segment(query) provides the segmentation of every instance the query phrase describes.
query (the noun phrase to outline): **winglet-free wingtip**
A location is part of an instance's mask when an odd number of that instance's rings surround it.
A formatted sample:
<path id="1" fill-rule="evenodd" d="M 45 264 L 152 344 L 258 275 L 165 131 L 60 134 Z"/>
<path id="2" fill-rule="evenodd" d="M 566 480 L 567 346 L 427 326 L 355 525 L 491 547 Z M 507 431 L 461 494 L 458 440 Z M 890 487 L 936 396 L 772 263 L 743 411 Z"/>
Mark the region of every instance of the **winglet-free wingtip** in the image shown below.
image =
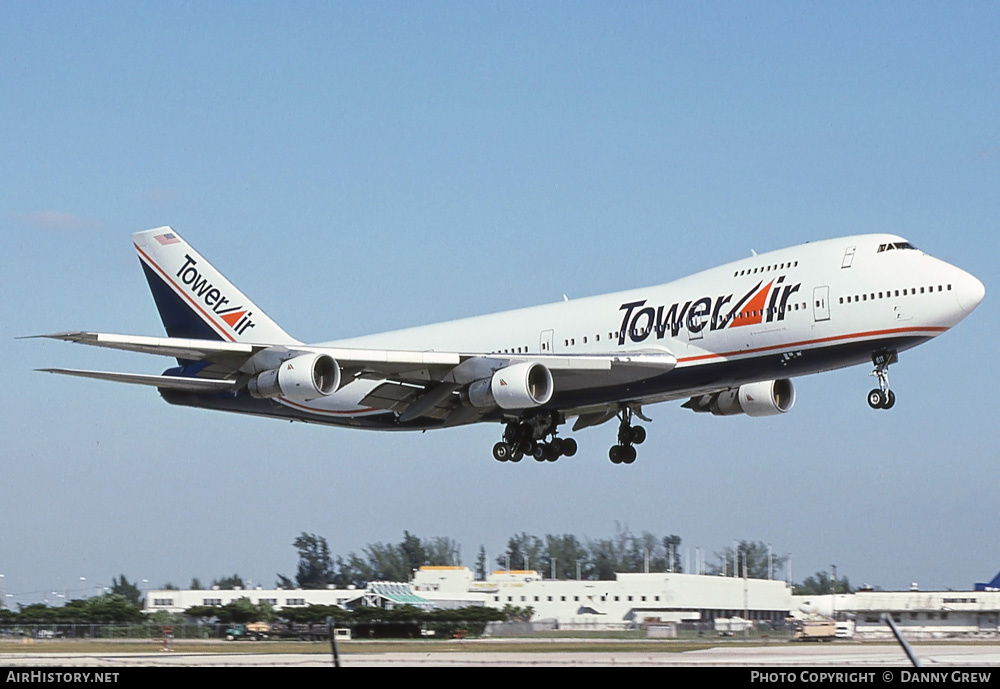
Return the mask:
<path id="1" fill-rule="evenodd" d="M 25 336 L 20 336 L 14 339 L 52 339 L 71 342 L 81 342 L 87 333 L 83 331 L 64 331 L 62 332 L 47 334 L 41 334 Z"/>

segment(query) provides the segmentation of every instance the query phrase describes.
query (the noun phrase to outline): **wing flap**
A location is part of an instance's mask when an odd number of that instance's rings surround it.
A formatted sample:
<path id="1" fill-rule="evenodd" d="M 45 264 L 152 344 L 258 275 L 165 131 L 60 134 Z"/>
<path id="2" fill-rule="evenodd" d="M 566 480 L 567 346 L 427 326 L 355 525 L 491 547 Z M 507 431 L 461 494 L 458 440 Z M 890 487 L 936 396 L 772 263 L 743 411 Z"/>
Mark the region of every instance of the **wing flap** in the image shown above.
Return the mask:
<path id="1" fill-rule="evenodd" d="M 444 406 L 445 400 L 436 395 L 437 388 L 428 393 L 422 388 L 412 385 L 393 382 L 385 382 L 371 391 L 360 401 L 361 405 L 395 412 L 400 415 L 400 421 L 404 422 L 417 417 L 425 417 L 446 419 L 454 405 Z"/>

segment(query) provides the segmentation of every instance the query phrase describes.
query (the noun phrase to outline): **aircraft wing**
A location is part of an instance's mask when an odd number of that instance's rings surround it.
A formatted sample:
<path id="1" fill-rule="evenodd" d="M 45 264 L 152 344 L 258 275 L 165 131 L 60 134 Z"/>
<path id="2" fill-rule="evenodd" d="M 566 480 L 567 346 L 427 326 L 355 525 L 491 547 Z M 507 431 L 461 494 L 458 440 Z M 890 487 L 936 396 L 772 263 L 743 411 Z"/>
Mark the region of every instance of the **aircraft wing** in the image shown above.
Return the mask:
<path id="1" fill-rule="evenodd" d="M 38 338 L 54 339 L 88 345 L 137 352 L 162 355 L 190 361 L 220 361 L 239 359 L 244 360 L 262 349 L 266 349 L 269 345 L 256 345 L 216 340 L 207 340 L 179 338 L 168 338 L 78 331 L 70 331 L 52 334 L 32 336 Z"/>
<path id="2" fill-rule="evenodd" d="M 155 337 L 78 331 L 35 336 L 93 346 L 173 357 L 182 361 L 207 363 L 194 377 L 161 376 L 66 369 L 42 369 L 48 372 L 200 392 L 237 390 L 239 377 L 275 368 L 283 361 L 298 354 L 317 353 L 329 355 L 339 364 L 344 382 L 360 378 L 384 382 L 365 401 L 372 406 L 394 410 L 406 419 L 452 413 L 456 404 L 454 393 L 477 381 L 491 378 L 495 372 L 517 364 L 531 362 L 543 365 L 552 373 L 554 390 L 570 390 L 623 384 L 668 372 L 676 366 L 676 357 L 665 349 L 637 352 L 577 355 L 541 354 L 517 354 L 361 349 L 319 345 L 277 345 L 168 337 Z"/>
<path id="3" fill-rule="evenodd" d="M 209 378 L 183 377 L 112 372 L 54 368 L 44 368 L 37 371 L 95 379 L 151 386 L 191 392 L 233 392 L 235 385 L 235 380 L 222 380 Z"/>

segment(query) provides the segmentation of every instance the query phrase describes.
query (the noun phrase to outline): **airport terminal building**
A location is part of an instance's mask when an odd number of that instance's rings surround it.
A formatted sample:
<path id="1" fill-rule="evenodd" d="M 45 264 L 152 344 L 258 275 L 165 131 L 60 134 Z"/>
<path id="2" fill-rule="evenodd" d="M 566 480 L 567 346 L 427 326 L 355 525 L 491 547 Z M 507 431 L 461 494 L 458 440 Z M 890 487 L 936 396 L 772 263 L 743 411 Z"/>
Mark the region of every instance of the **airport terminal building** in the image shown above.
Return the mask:
<path id="1" fill-rule="evenodd" d="M 532 621 L 548 621 L 561 629 L 625 629 L 645 625 L 676 623 L 703 623 L 711 628 L 715 620 L 736 618 L 777 624 L 788 617 L 792 608 L 791 588 L 783 581 L 674 573 L 617 574 L 615 580 L 547 580 L 535 571 L 494 571 L 483 581 L 476 581 L 468 567 L 453 567 L 421 567 L 409 583 L 372 582 L 364 589 L 318 589 L 159 590 L 147 592 L 145 612 L 164 610 L 179 614 L 194 606 L 214 605 L 222 606 L 246 596 L 253 603 L 268 602 L 277 610 L 312 605 L 336 605 L 349 609 L 359 605 L 389 607 L 405 604 L 438 609 L 481 605 L 501 609 L 507 606 L 532 609 Z"/>

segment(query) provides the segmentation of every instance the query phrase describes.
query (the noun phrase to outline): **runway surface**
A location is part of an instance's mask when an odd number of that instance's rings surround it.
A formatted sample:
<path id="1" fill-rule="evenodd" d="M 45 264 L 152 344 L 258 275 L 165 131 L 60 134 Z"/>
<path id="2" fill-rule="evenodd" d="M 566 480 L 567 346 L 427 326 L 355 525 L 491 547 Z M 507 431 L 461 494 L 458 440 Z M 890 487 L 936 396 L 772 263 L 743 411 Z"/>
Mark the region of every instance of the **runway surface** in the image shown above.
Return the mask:
<path id="1" fill-rule="evenodd" d="M 528 666 L 547 667 L 614 666 L 714 667 L 834 667 L 911 666 L 900 647 L 892 645 L 801 645 L 784 644 L 767 647 L 746 647 L 730 646 L 683 652 L 530 652 L 522 653 L 475 651 L 462 649 L 417 653 L 342 654 L 342 667 L 505 667 Z M 169 667 L 330 667 L 333 663 L 329 654 L 277 654 L 166 652 L 128 653 L 5 653 L 0 654 L 0 667 L 88 667 L 92 668 Z M 914 647 L 923 667 L 1000 666 L 1000 646 L 985 644 L 940 644 Z"/>

